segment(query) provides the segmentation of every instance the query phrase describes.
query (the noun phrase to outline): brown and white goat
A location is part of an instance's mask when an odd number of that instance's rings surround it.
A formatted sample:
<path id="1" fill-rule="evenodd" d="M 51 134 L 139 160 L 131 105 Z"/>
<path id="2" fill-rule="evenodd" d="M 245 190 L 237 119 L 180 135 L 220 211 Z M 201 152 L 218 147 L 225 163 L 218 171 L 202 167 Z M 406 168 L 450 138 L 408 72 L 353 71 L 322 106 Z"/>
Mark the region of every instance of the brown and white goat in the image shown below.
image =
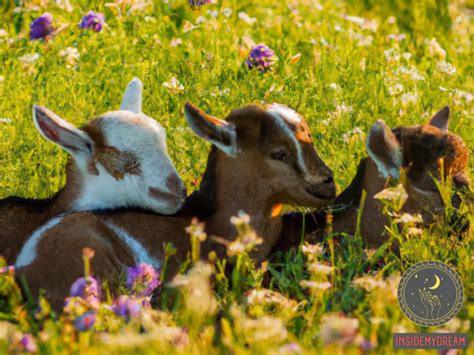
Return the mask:
<path id="1" fill-rule="evenodd" d="M 166 136 L 165 130 L 154 120 L 142 113 L 142 82 L 135 78 L 128 85 L 124 94 L 120 110 L 103 114 L 80 129 L 67 122 L 48 109 L 35 105 L 33 111 L 35 125 L 40 133 L 48 140 L 58 145 L 68 152 L 71 156 L 66 168 L 66 185 L 50 199 L 36 200 L 10 197 L 0 201 L 0 255 L 5 256 L 8 262 L 13 262 L 26 239 L 30 235 L 40 226 L 56 216 L 67 212 L 135 206 L 166 214 L 172 214 L 180 209 L 186 198 L 185 188 L 167 153 Z"/>
<path id="2" fill-rule="evenodd" d="M 281 234 L 282 222 L 280 216 L 272 216 L 272 209 L 277 204 L 284 203 L 314 207 L 321 207 L 330 203 L 335 196 L 335 188 L 332 172 L 319 157 L 313 146 L 312 139 L 306 122 L 299 114 L 283 106 L 273 105 L 268 107 L 250 106 L 232 111 L 226 121 L 210 116 L 187 102 L 184 115 L 195 133 L 213 144 L 200 188 L 187 199 L 186 212 L 173 216 L 162 216 L 142 211 L 109 211 L 102 213 L 75 213 L 59 217 L 40 228 L 28 239 L 16 261 L 17 275 L 26 277 L 31 290 L 36 294 L 39 289 L 44 289 L 48 298 L 58 306 L 66 295 L 72 282 L 83 274 L 82 249 L 86 247 L 96 250 L 91 266 L 95 276 L 115 284 L 124 266 L 144 262 L 160 267 L 164 256 L 164 245 L 171 242 L 178 251 L 169 261 L 167 272 L 168 278 L 177 273 L 181 262 L 185 261 L 192 248 L 185 230 L 190 224 L 193 215 L 200 215 L 208 234 L 222 237 L 228 240 L 235 240 L 236 232 L 229 220 L 242 209 L 250 215 L 250 223 L 264 240 L 253 256 L 259 261 L 267 257 Z M 202 257 L 206 257 L 210 251 L 216 251 L 219 256 L 225 256 L 225 247 L 209 238 L 202 246 Z"/>
<path id="3" fill-rule="evenodd" d="M 382 203 L 373 197 L 379 192 L 386 188 L 391 181 L 399 181 L 401 170 L 405 170 L 406 178 L 403 185 L 409 196 L 400 212 L 419 213 L 427 223 L 431 222 L 433 214 L 439 213 L 445 208 L 435 180 L 440 180 L 441 175 L 452 178 L 455 186 L 461 188 L 469 186 L 469 179 L 466 172 L 469 156 L 469 150 L 461 137 L 448 131 L 449 108 L 445 107 L 433 116 L 427 124 L 390 129 L 382 120 L 377 121 L 371 129 L 367 139 L 367 151 L 369 156 L 360 162 L 355 178 L 351 183 L 335 200 L 335 206 L 346 206 L 344 212 L 333 215 L 333 231 L 338 232 L 345 232 L 353 236 L 356 231 L 358 210 L 363 190 L 367 192 L 360 223 L 360 230 L 367 247 L 376 248 L 388 240 L 385 230 L 389 220 L 384 216 Z M 301 240 L 303 223 L 305 227 L 306 241 L 321 241 L 325 228 L 326 213 L 312 213 L 305 216 L 298 214 L 284 215 L 285 229 L 275 250 L 287 250 L 298 245 Z M 440 173 L 440 163 L 442 159 L 444 171 Z"/>

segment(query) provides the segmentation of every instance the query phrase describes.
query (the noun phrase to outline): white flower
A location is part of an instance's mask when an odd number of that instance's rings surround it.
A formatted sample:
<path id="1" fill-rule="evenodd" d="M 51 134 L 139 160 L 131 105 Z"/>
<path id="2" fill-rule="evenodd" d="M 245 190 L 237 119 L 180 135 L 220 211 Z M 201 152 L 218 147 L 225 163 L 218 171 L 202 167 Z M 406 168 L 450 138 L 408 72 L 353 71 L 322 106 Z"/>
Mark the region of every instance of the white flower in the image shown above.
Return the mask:
<path id="1" fill-rule="evenodd" d="M 408 93 L 404 93 L 401 97 L 401 103 L 403 108 L 405 108 L 409 106 L 411 104 L 416 104 L 418 97 L 416 94 Z"/>
<path id="2" fill-rule="evenodd" d="M 404 34 L 390 34 L 388 37 L 389 40 L 393 40 L 397 42 L 399 42 L 406 39 L 406 35 Z"/>
<path id="3" fill-rule="evenodd" d="M 238 18 L 242 20 L 248 24 L 253 24 L 258 20 L 254 17 L 250 17 L 247 13 L 243 12 L 239 12 L 238 14 Z"/>
<path id="4" fill-rule="evenodd" d="M 321 263 L 315 262 L 308 265 L 308 267 L 309 271 L 315 274 L 326 275 L 330 275 L 333 271 L 334 269 L 335 268 Z"/>
<path id="5" fill-rule="evenodd" d="M 369 276 L 364 276 L 357 278 L 352 281 L 353 285 L 360 288 L 365 290 L 367 292 L 371 292 L 375 289 L 378 288 L 382 288 L 382 289 L 386 287 L 386 283 L 382 280 L 379 280 L 373 277 Z"/>
<path id="6" fill-rule="evenodd" d="M 222 13 L 223 13 L 225 17 L 230 18 L 233 12 L 231 8 L 224 8 L 223 10 L 222 8 Z"/>
<path id="7" fill-rule="evenodd" d="M 336 344 L 345 345 L 353 342 L 355 339 L 359 325 L 359 320 L 355 318 L 349 318 L 345 317 L 342 313 L 327 313 L 321 318 L 320 336 L 324 344 Z"/>
<path id="8" fill-rule="evenodd" d="M 340 86 L 336 83 L 331 83 L 330 85 L 329 83 L 329 88 L 333 89 L 334 90 L 339 90 L 340 88 Z"/>
<path id="9" fill-rule="evenodd" d="M 404 89 L 403 85 L 399 83 L 397 83 L 388 87 L 388 91 L 391 96 L 394 96 L 400 94 Z"/>
<path id="10" fill-rule="evenodd" d="M 65 49 L 60 50 L 58 54 L 59 54 L 60 57 L 65 58 L 66 62 L 66 66 L 70 68 L 74 68 L 76 65 L 78 58 L 79 60 L 80 55 L 76 47 L 68 47 Z"/>
<path id="11" fill-rule="evenodd" d="M 168 82 L 164 82 L 162 85 L 167 88 L 168 88 L 171 93 L 175 94 L 179 94 L 183 92 L 185 88 L 184 87 L 178 80 L 176 77 L 172 77 Z"/>
<path id="12" fill-rule="evenodd" d="M 170 45 L 172 47 L 176 47 L 182 44 L 182 39 L 180 38 L 175 38 L 171 40 Z"/>
<path id="13" fill-rule="evenodd" d="M 306 255 L 308 258 L 313 260 L 318 256 L 324 255 L 325 249 L 321 244 L 312 244 L 304 243 L 301 247 L 301 249 L 302 253 Z"/>
<path id="14" fill-rule="evenodd" d="M 456 68 L 452 65 L 444 60 L 440 61 L 438 61 L 436 65 L 437 70 L 443 73 L 445 73 L 449 75 L 454 75 L 456 72 Z"/>
<path id="15" fill-rule="evenodd" d="M 390 187 L 383 190 L 376 194 L 375 194 L 374 198 L 377 199 L 386 201 L 399 202 L 402 204 L 405 202 L 408 197 L 408 195 L 404 188 L 402 184 L 400 184 L 395 187 Z"/>
<path id="16" fill-rule="evenodd" d="M 474 98 L 473 94 L 470 93 L 465 91 L 457 90 L 456 88 L 455 93 L 455 95 L 456 97 L 464 99 L 467 103 L 471 103 L 472 102 Z"/>
<path id="17" fill-rule="evenodd" d="M 341 28 L 340 24 L 336 24 L 334 27 L 334 29 L 336 32 L 340 32 L 342 30 L 342 26 Z"/>
<path id="18" fill-rule="evenodd" d="M 206 22 L 207 19 L 203 16 L 201 15 L 197 17 L 196 20 L 196 24 L 199 25 L 205 22 Z"/>
<path id="19" fill-rule="evenodd" d="M 8 32 L 4 29 L 0 29 L 0 37 L 8 37 Z"/>
<path id="20" fill-rule="evenodd" d="M 430 42 L 429 40 L 428 47 L 428 49 L 431 56 L 437 55 L 442 58 L 445 58 L 446 56 L 446 52 L 437 41 L 436 38 L 432 38 Z"/>
<path id="21" fill-rule="evenodd" d="M 0 123 L 9 124 L 12 122 L 12 119 L 8 118 L 0 118 Z"/>
<path id="22" fill-rule="evenodd" d="M 397 223 L 406 224 L 412 224 L 421 223 L 424 221 L 423 220 L 420 214 L 413 215 L 408 213 L 403 213 L 402 215 L 395 219 L 396 224 Z"/>
<path id="23" fill-rule="evenodd" d="M 354 136 L 358 136 L 359 138 L 363 138 L 364 134 L 364 132 L 359 128 L 357 127 L 352 130 L 343 134 L 343 139 L 345 143 L 349 143 L 352 139 Z"/>
<path id="24" fill-rule="evenodd" d="M 316 290 L 321 290 L 323 291 L 328 289 L 332 286 L 330 282 L 318 282 L 306 280 L 302 280 L 301 279 L 300 284 L 301 287 Z"/>
<path id="25" fill-rule="evenodd" d="M 400 54 L 395 48 L 391 48 L 389 49 L 384 51 L 384 53 L 385 57 L 388 62 L 398 62 L 400 59 Z"/>
<path id="26" fill-rule="evenodd" d="M 22 63 L 27 64 L 31 64 L 37 60 L 38 60 L 40 56 L 38 53 L 34 53 L 32 54 L 26 54 L 21 57 L 18 58 Z"/>
<path id="27" fill-rule="evenodd" d="M 407 61 L 409 61 L 411 59 L 412 55 L 410 52 L 404 52 L 402 55 L 403 58 Z"/>

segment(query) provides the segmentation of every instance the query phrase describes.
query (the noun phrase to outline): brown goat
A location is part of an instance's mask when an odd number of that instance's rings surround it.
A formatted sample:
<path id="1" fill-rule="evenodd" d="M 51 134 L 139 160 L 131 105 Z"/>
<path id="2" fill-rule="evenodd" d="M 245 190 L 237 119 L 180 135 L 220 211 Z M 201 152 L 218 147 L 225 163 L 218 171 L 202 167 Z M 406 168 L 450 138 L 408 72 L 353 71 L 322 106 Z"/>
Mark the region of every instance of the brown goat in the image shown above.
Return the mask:
<path id="1" fill-rule="evenodd" d="M 440 162 L 443 161 L 444 170 L 443 175 L 452 178 L 456 187 L 469 187 L 469 179 L 465 170 L 468 163 L 469 151 L 462 138 L 448 131 L 449 108 L 445 107 L 433 116 L 429 124 L 389 129 L 381 119 L 373 125 L 367 139 L 367 149 L 369 157 L 362 160 L 358 167 L 356 175 L 350 185 L 335 199 L 335 206 L 345 206 L 344 211 L 333 216 L 333 231 L 338 232 L 345 232 L 353 236 L 356 231 L 358 210 L 363 190 L 367 192 L 361 218 L 360 229 L 367 247 L 376 248 L 388 240 L 384 230 L 389 221 L 383 213 L 383 204 L 373 196 L 387 187 L 390 180 L 399 180 L 401 170 L 405 169 L 406 177 L 404 185 L 409 197 L 400 212 L 417 213 L 422 215 L 424 222 L 429 223 L 432 219 L 432 214 L 443 210 L 444 205 L 434 179 L 440 180 Z M 321 241 L 324 234 L 326 219 L 326 213 L 311 213 L 304 216 L 298 213 L 284 215 L 285 227 L 275 251 L 283 251 L 299 245 L 302 235 L 306 235 L 305 239 L 310 242 Z M 304 234 L 302 229 L 305 224 Z"/>

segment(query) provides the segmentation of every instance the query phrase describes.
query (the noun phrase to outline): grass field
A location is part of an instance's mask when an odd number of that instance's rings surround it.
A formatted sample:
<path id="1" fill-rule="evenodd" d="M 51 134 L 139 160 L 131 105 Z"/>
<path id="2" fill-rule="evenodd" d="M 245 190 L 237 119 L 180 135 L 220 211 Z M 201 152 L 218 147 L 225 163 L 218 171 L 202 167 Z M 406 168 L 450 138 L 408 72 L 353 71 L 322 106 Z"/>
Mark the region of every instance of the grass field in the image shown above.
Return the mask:
<path id="1" fill-rule="evenodd" d="M 281 103 L 292 107 L 305 116 L 315 138 L 316 149 L 334 172 L 339 192 L 350 183 L 360 159 L 365 156 L 365 133 L 379 117 L 392 126 L 424 123 L 445 104 L 451 107 L 450 130 L 462 136 L 471 151 L 474 144 L 474 120 L 473 11 L 466 2 L 441 0 L 381 2 L 291 0 L 287 1 L 221 0 L 192 9 L 186 0 L 148 1 L 124 0 L 110 3 L 71 0 L 71 12 L 64 8 L 64 1 L 25 1 L 20 7 L 8 0 L 0 2 L 0 196 L 47 197 L 62 187 L 67 154 L 40 137 L 33 124 L 31 110 L 33 103 L 44 105 L 79 126 L 105 111 L 117 109 L 127 82 L 137 75 L 144 83 L 144 111 L 167 128 L 169 152 L 189 190 L 193 190 L 205 166 L 209 146 L 195 137 L 187 127 L 182 112 L 184 102 L 189 100 L 218 117 L 223 117 L 232 109 L 251 103 Z M 282 255 L 277 262 L 264 265 L 273 276 L 268 289 L 262 289 L 263 269 L 255 269 L 246 255 L 238 256 L 242 260 L 231 281 L 218 271 L 211 289 L 208 280 L 189 277 L 178 301 L 159 310 L 148 310 L 128 323 L 102 305 L 92 331 L 76 332 L 71 314 L 53 317 L 44 301 L 38 310 L 21 304 L 11 276 L 0 276 L 0 352 L 26 350 L 33 342 L 39 352 L 52 353 L 71 351 L 85 353 L 115 352 L 250 353 L 358 353 L 369 350 L 379 354 L 392 352 L 392 333 L 398 331 L 469 331 L 474 313 L 472 279 L 472 234 L 458 240 L 441 221 L 401 247 L 401 258 L 386 253 L 380 257 L 386 266 L 376 273 L 365 272 L 357 245 L 353 255 L 340 250 L 331 251 L 330 257 L 304 252 Z M 427 329 L 415 325 L 402 314 L 395 295 L 399 276 L 413 263 L 423 260 L 441 260 L 456 268 L 464 283 L 467 300 L 459 315 L 443 327 Z M 244 61 L 253 45 L 261 43 L 268 45 L 279 59 L 267 73 L 248 69 Z M 29 22 L 46 12 L 52 13 L 55 27 L 67 26 L 50 40 L 29 41 Z M 104 13 L 106 24 L 101 32 L 79 29 L 78 24 L 89 9 Z M 305 268 L 310 259 L 333 261 L 335 268 L 329 275 L 313 274 Z M 320 282 L 321 290 L 305 288 L 305 278 Z M 469 212 L 472 226 L 472 199 L 460 207 Z M 469 172 L 472 176 L 474 165 L 471 157 Z M 163 300 L 171 291 L 163 290 Z"/>

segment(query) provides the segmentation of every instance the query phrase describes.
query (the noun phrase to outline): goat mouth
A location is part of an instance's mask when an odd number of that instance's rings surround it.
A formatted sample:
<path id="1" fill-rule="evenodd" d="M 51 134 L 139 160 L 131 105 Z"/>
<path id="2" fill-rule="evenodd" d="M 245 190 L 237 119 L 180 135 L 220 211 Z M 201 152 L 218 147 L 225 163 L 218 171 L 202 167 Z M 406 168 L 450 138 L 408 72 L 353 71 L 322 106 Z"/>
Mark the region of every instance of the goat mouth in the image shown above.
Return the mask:
<path id="1" fill-rule="evenodd" d="M 161 190 L 158 188 L 153 187 L 149 187 L 148 192 L 149 196 L 156 200 L 167 203 L 175 205 L 182 206 L 186 198 L 186 194 L 175 194 Z"/>

